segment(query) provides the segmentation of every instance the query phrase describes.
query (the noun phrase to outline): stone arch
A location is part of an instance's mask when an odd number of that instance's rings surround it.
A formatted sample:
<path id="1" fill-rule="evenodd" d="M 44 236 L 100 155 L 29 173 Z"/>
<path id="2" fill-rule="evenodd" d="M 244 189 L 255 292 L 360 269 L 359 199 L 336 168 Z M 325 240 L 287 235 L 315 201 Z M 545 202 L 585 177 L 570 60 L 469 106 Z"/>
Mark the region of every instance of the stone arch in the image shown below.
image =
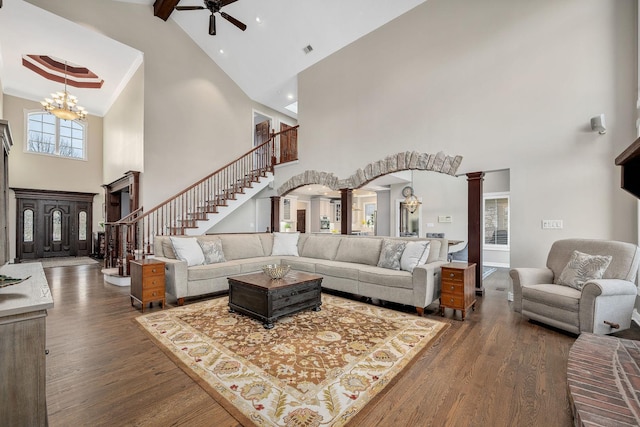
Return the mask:
<path id="1" fill-rule="evenodd" d="M 357 189 L 381 176 L 391 173 L 407 170 L 415 170 L 432 171 L 451 175 L 455 175 L 463 158 L 458 155 L 452 157 L 440 152 L 433 154 L 406 151 L 391 155 L 381 160 L 369 163 L 363 168 L 359 169 L 346 179 L 340 179 L 332 173 L 313 170 L 308 170 L 292 177 L 281 185 L 277 190 L 278 196 L 283 196 L 296 189 L 305 185 L 316 184 L 324 185 L 333 190 L 339 191 L 343 189 Z"/>

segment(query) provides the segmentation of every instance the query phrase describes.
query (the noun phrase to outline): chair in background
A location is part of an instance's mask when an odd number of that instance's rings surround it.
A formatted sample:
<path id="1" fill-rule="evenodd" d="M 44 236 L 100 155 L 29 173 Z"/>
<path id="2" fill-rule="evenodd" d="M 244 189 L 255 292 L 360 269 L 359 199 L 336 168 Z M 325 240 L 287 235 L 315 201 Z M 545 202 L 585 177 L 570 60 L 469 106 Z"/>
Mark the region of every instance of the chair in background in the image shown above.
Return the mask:
<path id="1" fill-rule="evenodd" d="M 635 282 L 640 262 L 640 248 L 634 244 L 616 241 L 581 239 L 566 239 L 557 241 L 553 244 L 549 252 L 545 268 L 514 268 L 509 272 L 513 282 L 513 310 L 531 319 L 577 334 L 588 332 L 596 334 L 608 334 L 629 328 L 637 294 Z M 603 256 L 610 256 L 612 261 L 607 265 L 602 261 L 599 269 L 594 267 Z M 575 255 L 574 250 L 592 256 Z M 568 278 L 570 285 L 564 285 Z"/>
<path id="2" fill-rule="evenodd" d="M 451 252 L 448 254 L 448 258 L 449 262 L 455 261 L 466 262 L 468 261 L 468 241 L 463 248 L 457 251 Z"/>

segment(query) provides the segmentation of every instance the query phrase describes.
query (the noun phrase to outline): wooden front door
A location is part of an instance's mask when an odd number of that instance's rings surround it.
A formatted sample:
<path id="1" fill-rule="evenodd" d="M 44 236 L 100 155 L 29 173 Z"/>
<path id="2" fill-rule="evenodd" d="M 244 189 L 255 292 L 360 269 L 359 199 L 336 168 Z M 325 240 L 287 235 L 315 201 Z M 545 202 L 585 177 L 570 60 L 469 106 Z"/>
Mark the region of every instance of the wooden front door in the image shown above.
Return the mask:
<path id="1" fill-rule="evenodd" d="M 306 210 L 302 209 L 296 211 L 296 219 L 297 223 L 296 230 L 297 231 L 301 233 L 305 233 L 306 231 Z"/>
<path id="2" fill-rule="evenodd" d="M 29 259 L 70 256 L 89 256 L 92 251 L 92 203 L 95 193 L 78 193 L 41 190 L 14 189 L 16 195 L 17 205 L 16 262 Z"/>

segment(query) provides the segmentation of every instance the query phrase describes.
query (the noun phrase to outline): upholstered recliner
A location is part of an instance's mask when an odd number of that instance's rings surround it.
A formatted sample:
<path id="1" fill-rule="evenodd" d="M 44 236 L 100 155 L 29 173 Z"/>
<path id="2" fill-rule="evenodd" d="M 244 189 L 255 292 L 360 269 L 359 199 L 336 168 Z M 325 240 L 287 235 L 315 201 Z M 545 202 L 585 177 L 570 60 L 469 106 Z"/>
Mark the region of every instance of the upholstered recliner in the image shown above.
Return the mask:
<path id="1" fill-rule="evenodd" d="M 509 272 L 513 282 L 513 310 L 529 318 L 573 333 L 590 332 L 597 334 L 607 334 L 629 328 L 637 294 L 635 282 L 640 262 L 640 249 L 637 245 L 615 241 L 578 239 L 557 240 L 552 246 L 548 255 L 546 268 L 514 268 Z M 581 289 L 559 284 L 559 279 L 575 252 L 592 255 L 610 256 L 611 260 L 600 279 L 589 279 L 584 282 Z"/>

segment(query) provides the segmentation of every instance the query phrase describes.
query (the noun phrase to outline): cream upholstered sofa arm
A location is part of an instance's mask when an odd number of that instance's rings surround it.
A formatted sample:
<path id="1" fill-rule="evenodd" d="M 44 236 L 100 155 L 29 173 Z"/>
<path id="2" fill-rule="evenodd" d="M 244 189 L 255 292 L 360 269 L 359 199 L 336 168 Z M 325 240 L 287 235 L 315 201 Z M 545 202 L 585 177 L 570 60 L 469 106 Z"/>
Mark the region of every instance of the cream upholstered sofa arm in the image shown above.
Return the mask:
<path id="1" fill-rule="evenodd" d="M 186 261 L 155 256 L 157 257 L 154 258 L 165 263 L 165 291 L 178 299 L 188 296 L 187 279 L 188 279 L 187 270 L 188 266 Z"/>
<path id="2" fill-rule="evenodd" d="M 522 312 L 522 285 L 541 284 L 549 284 L 553 283 L 554 274 L 550 268 L 515 268 L 510 270 L 510 274 L 513 284 L 513 310 L 517 312 Z"/>
<path id="3" fill-rule="evenodd" d="M 423 308 L 431 304 L 435 299 L 439 298 L 440 294 L 439 284 L 440 284 L 441 265 L 448 263 L 446 262 L 437 261 L 427 264 L 423 264 L 415 267 L 412 274 L 413 289 L 414 295 L 414 301 L 420 301 Z"/>
<path id="4" fill-rule="evenodd" d="M 637 288 L 635 284 L 626 280 L 614 279 L 599 279 L 586 282 L 583 286 L 580 301 L 580 310 L 579 315 L 581 332 L 590 332 L 600 334 L 608 334 L 614 332 L 619 328 L 612 328 L 611 324 L 617 324 L 621 330 L 629 327 L 631 318 L 625 314 L 631 311 L 635 300 L 628 296 L 637 296 Z"/>

